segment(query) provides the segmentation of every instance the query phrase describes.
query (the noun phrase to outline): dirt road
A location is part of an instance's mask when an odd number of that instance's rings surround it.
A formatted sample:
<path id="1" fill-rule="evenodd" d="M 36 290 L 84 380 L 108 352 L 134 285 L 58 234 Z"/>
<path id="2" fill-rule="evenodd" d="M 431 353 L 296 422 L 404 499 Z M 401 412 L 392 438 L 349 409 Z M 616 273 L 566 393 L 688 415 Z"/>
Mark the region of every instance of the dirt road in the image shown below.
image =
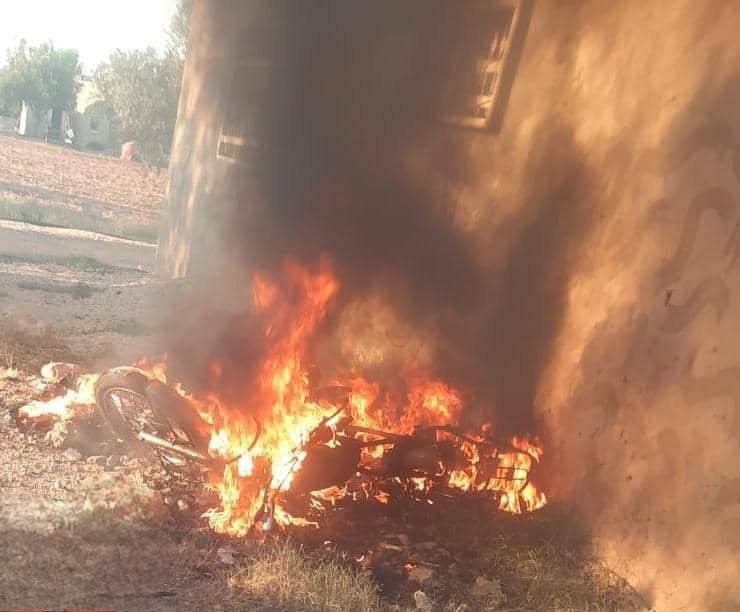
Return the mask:
<path id="1" fill-rule="evenodd" d="M 97 258 L 103 262 L 114 266 L 138 268 L 150 271 L 156 247 L 152 244 L 115 237 L 82 230 L 39 226 L 14 221 L 0 220 L 0 247 L 3 253 L 22 255 L 45 255 L 53 257 L 80 255 Z"/>
<path id="2" fill-rule="evenodd" d="M 63 335 L 73 349 L 78 348 L 107 361 L 122 360 L 127 361 L 138 354 L 151 349 L 151 331 L 155 323 L 156 302 L 166 284 L 152 275 L 155 252 L 154 245 L 77 230 L 43 227 L 17 222 L 0 220 L 0 313 L 30 328 L 40 329 L 50 326 Z"/>

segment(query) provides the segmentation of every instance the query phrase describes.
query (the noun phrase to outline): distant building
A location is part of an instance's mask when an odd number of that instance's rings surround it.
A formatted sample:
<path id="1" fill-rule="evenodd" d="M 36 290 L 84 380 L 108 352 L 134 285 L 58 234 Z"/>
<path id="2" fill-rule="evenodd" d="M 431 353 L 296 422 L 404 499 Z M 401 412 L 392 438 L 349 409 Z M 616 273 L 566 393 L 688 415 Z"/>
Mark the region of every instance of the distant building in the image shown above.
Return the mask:
<path id="1" fill-rule="evenodd" d="M 111 121 L 101 107 L 98 90 L 89 78 L 84 78 L 77 99 L 76 109 L 72 114 L 70 122 L 71 128 L 74 134 L 73 142 L 76 147 L 82 149 L 94 149 L 99 150 L 111 148 L 114 144 L 112 136 Z"/>
<path id="2" fill-rule="evenodd" d="M 68 120 L 68 113 L 60 109 L 49 109 L 41 111 L 37 111 L 24 100 L 21 105 L 17 131 L 19 135 L 31 138 L 48 138 L 61 140 Z"/>
<path id="3" fill-rule="evenodd" d="M 77 97 L 77 104 L 75 110 L 71 112 L 60 109 L 35 110 L 26 101 L 22 102 L 21 109 L 17 124 L 17 133 L 23 136 L 73 144 L 76 148 L 101 150 L 113 148 L 115 144 L 112 136 L 111 121 L 101 106 L 97 89 L 91 79 L 83 78 L 82 85 Z"/>

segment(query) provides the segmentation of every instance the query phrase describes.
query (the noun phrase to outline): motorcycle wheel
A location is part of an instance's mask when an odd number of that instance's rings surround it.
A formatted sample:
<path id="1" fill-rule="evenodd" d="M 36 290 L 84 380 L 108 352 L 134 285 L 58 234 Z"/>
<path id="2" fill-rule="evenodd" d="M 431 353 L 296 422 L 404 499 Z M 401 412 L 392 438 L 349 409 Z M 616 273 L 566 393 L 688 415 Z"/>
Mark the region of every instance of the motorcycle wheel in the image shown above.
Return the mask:
<path id="1" fill-rule="evenodd" d="M 141 444 L 137 434 L 142 431 L 153 432 L 159 429 L 159 423 L 153 410 L 145 395 L 146 387 L 149 381 L 146 375 L 136 368 L 119 368 L 108 372 L 99 378 L 95 387 L 95 397 L 97 406 L 115 434 L 120 440 L 131 445 L 137 446 Z"/>

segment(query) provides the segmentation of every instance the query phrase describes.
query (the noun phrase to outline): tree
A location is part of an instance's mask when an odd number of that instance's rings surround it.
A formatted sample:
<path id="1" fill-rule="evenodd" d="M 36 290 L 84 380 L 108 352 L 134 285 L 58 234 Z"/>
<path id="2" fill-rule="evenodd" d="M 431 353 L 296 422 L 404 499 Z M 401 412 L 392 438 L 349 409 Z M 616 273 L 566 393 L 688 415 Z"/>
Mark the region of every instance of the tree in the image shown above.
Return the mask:
<path id="1" fill-rule="evenodd" d="M 8 52 L 7 64 L 0 72 L 0 98 L 6 107 L 18 106 L 23 100 L 38 112 L 51 109 L 72 110 L 75 106 L 80 84 L 81 69 L 77 51 L 70 49 L 55 49 L 52 44 L 43 44 L 37 47 L 29 47 L 23 39 L 17 48 Z"/>
<path id="2" fill-rule="evenodd" d="M 116 51 L 110 57 L 109 61 L 99 66 L 92 77 L 103 102 L 112 110 L 122 137 L 135 140 L 140 144 L 139 150 L 145 160 L 155 164 L 164 164 L 169 152 L 176 116 L 179 93 L 179 67 L 173 62 L 161 57 L 152 47 L 142 51 Z"/>
<path id="3" fill-rule="evenodd" d="M 168 53 L 173 55 L 183 61 L 187 53 L 188 48 L 190 15 L 192 11 L 192 0 L 178 0 L 176 8 L 174 13 L 167 33 L 168 37 Z"/>
<path id="4" fill-rule="evenodd" d="M 187 51 L 188 27 L 192 0 L 179 0 L 168 31 L 168 47 L 163 56 L 153 49 L 114 52 L 107 62 L 100 65 L 95 72 L 93 79 L 102 101 L 110 110 L 121 136 L 128 140 L 132 139 L 138 142 L 140 155 L 150 163 L 161 165 L 165 164 L 169 154 L 177 112 L 184 60 Z"/>

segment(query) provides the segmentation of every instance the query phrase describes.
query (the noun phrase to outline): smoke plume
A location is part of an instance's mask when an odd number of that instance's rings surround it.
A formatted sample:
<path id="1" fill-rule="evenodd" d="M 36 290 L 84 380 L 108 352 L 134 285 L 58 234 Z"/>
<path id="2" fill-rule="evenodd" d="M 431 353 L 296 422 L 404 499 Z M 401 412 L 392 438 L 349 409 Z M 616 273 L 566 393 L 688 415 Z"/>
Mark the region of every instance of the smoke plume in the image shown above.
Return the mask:
<path id="1" fill-rule="evenodd" d="M 536 380 L 545 363 L 562 314 L 572 225 L 589 226 L 581 202 L 579 166 L 546 182 L 525 208 L 524 222 L 513 229 L 517 237 L 495 260 L 480 253 L 480 238 L 454 222 L 447 205 L 448 185 L 466 182 L 470 161 L 464 131 L 444 124 L 441 118 L 455 112 L 456 97 L 470 75 L 466 70 L 484 50 L 474 47 L 486 3 L 465 3 L 479 10 L 460 10 L 458 3 L 424 0 L 328 1 L 307 3 L 271 2 L 255 6 L 241 38 L 239 57 L 248 58 L 241 73 L 244 110 L 255 146 L 249 166 L 220 188 L 231 195 L 229 205 L 212 215 L 224 261 L 209 260 L 200 294 L 210 296 L 205 305 L 183 318 L 187 341 L 178 333 L 170 356 L 189 355 L 179 365 L 192 379 L 209 359 L 218 358 L 226 365 L 224 380 L 243 381 L 264 350 L 240 275 L 257 270 L 277 273 L 286 256 L 311 266 L 327 255 L 333 263 L 343 288 L 322 336 L 335 339 L 339 330 L 369 328 L 381 308 L 387 307 L 410 335 L 423 336 L 432 347 L 429 368 L 472 391 L 485 412 L 494 410 L 513 430 L 531 429 Z M 568 157 L 569 135 L 558 134 L 542 145 L 557 147 Z M 325 340 L 316 360 L 331 362 L 332 350 L 341 342 Z M 382 304 L 373 312 L 355 306 L 380 295 Z M 197 325 L 197 347 L 186 349 Z M 360 319 L 346 323 L 350 306 Z M 270 66 L 257 77 L 254 65 Z M 386 363 L 386 371 L 397 369 L 397 363 Z M 422 173 L 413 164 L 423 158 Z M 426 350 L 416 343 L 416 357 Z"/>

